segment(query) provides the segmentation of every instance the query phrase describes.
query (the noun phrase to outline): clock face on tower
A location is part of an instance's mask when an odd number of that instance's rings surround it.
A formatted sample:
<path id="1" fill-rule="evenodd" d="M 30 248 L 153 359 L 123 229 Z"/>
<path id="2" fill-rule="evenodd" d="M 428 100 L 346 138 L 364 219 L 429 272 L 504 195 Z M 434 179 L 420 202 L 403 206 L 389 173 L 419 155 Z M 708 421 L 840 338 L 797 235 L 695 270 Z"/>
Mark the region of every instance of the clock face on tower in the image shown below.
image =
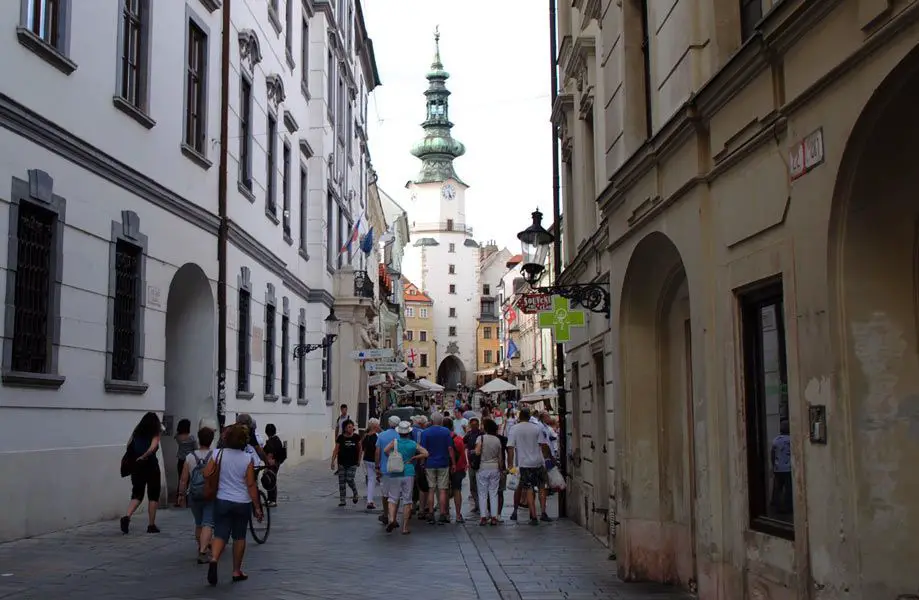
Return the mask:
<path id="1" fill-rule="evenodd" d="M 456 190 L 453 185 L 448 183 L 442 187 L 442 197 L 446 200 L 451 201 L 455 199 L 456 195 Z"/>

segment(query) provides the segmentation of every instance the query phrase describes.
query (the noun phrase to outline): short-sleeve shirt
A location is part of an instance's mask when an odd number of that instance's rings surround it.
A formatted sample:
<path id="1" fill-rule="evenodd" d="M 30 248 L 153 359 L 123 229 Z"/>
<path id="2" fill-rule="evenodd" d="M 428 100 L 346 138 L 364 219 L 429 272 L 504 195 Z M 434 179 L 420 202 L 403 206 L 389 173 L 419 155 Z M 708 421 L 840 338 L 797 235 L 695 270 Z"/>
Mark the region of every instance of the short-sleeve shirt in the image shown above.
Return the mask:
<path id="1" fill-rule="evenodd" d="M 470 455 L 474 452 L 478 438 L 484 434 L 483 429 L 469 430 L 463 437 L 463 441 L 468 454 Z"/>
<path id="2" fill-rule="evenodd" d="M 530 422 L 520 422 L 511 429 L 508 438 L 508 446 L 515 449 L 515 458 L 517 466 L 521 468 L 538 468 L 544 466 L 544 458 L 540 446 L 549 444 L 545 432 L 540 426 Z"/>
<path id="3" fill-rule="evenodd" d="M 466 472 L 468 468 L 468 462 L 463 438 L 458 435 L 454 435 L 453 437 L 455 456 L 456 454 L 456 472 Z"/>
<path id="4" fill-rule="evenodd" d="M 381 456 L 381 472 L 384 477 L 389 475 L 387 470 L 388 462 L 388 458 L 384 450 L 393 440 L 398 438 L 398 435 L 395 429 L 388 429 L 377 436 L 376 448 L 380 450 Z"/>
<path id="5" fill-rule="evenodd" d="M 197 449 L 187 455 L 184 461 L 187 466 L 189 473 L 189 478 L 197 465 L 197 461 L 201 460 L 206 462 L 205 459 L 209 460 L 215 456 L 215 451 L 210 449 Z"/>
<path id="6" fill-rule="evenodd" d="M 375 433 L 369 433 L 364 435 L 362 442 L 362 448 L 364 457 L 364 461 L 368 461 L 373 462 L 375 459 L 375 448 L 378 435 Z"/>
<path id="7" fill-rule="evenodd" d="M 426 467 L 430 469 L 448 468 L 450 466 L 449 451 L 453 444 L 452 435 L 449 429 L 439 425 L 435 425 L 423 431 L 421 445 L 428 451 L 429 455 L 426 461 Z"/>
<path id="8" fill-rule="evenodd" d="M 338 458 L 338 462 L 339 466 L 346 467 L 357 466 L 358 462 L 360 445 L 360 438 L 356 433 L 349 436 L 342 434 L 335 440 L 339 447 Z"/>
<path id="9" fill-rule="evenodd" d="M 416 453 L 417 445 L 415 441 L 411 439 L 404 439 L 400 437 L 397 440 L 397 445 L 396 447 L 402 456 L 404 465 L 404 469 L 402 473 L 395 473 L 391 476 L 398 477 L 414 477 L 415 473 L 415 469 L 414 462 L 409 462 Z"/>

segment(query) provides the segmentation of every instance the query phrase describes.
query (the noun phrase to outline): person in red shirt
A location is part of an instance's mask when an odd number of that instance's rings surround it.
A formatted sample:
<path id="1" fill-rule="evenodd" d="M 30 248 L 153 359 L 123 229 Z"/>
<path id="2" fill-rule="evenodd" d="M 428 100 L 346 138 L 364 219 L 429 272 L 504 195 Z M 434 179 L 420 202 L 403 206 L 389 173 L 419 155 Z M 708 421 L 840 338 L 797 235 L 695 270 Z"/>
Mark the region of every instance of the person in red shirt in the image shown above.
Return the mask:
<path id="1" fill-rule="evenodd" d="M 465 445 L 462 437 L 453 432 L 453 420 L 448 418 L 444 420 L 444 426 L 451 431 L 452 435 L 455 460 L 451 465 L 450 478 L 450 492 L 448 496 L 452 495 L 454 502 L 456 514 L 455 523 L 465 523 L 462 513 L 462 490 L 463 484 L 468 468 L 468 461 L 465 449 Z"/>

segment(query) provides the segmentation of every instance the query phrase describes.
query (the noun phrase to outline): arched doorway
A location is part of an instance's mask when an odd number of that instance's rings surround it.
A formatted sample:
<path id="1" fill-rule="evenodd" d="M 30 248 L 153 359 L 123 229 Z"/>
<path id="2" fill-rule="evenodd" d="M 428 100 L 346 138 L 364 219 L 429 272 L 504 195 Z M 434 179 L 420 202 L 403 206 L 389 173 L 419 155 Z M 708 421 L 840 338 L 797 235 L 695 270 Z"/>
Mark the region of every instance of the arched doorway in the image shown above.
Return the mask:
<path id="1" fill-rule="evenodd" d="M 621 479 L 619 519 L 622 525 L 617 537 L 620 576 L 624 579 L 665 582 L 692 589 L 696 579 L 694 519 L 694 465 L 690 307 L 686 274 L 678 250 L 664 234 L 652 233 L 639 243 L 630 260 L 624 283 L 620 317 L 621 371 L 625 439 L 620 449 Z"/>
<path id="2" fill-rule="evenodd" d="M 848 414 L 848 455 L 840 461 L 854 466 L 855 516 L 863 598 L 891 598 L 917 590 L 915 572 L 903 566 L 919 564 L 919 424 L 919 254 L 919 143 L 919 116 L 915 109 L 915 98 L 919 97 L 919 51 L 914 50 L 886 79 L 863 110 L 847 144 L 836 183 L 829 241 L 830 293 L 838 338 L 841 405 Z"/>
<path id="3" fill-rule="evenodd" d="M 172 434 L 179 420 L 186 418 L 190 420 L 194 434 L 200 420 L 206 417 L 214 420 L 216 413 L 215 390 L 216 370 L 215 353 L 216 343 L 215 306 L 209 280 L 201 268 L 197 264 L 187 263 L 176 272 L 170 285 L 167 302 L 165 333 L 165 399 L 164 420 L 171 424 Z M 176 444 L 171 436 L 163 436 L 162 443 L 169 499 L 173 497 L 177 488 L 178 478 L 175 461 Z"/>
<path id="4" fill-rule="evenodd" d="M 439 365 L 437 373 L 437 382 L 449 391 L 456 391 L 459 384 L 465 383 L 466 372 L 465 367 L 460 359 L 454 355 L 447 355 Z"/>

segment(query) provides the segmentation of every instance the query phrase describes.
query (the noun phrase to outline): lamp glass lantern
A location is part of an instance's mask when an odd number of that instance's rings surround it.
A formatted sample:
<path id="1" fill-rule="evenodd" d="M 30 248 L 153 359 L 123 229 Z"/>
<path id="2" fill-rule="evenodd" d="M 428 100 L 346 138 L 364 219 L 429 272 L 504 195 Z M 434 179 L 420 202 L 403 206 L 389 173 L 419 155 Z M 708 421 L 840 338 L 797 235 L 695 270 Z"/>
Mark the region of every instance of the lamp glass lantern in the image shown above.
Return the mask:
<path id="1" fill-rule="evenodd" d="M 528 228 L 518 233 L 517 237 L 521 243 L 522 264 L 521 269 L 525 280 L 531 285 L 537 282 L 544 271 L 549 249 L 554 240 L 554 236 L 542 226 L 542 214 L 538 209 L 532 213 L 532 223 Z"/>
<path id="2" fill-rule="evenodd" d="M 334 308 L 330 308 L 330 314 L 325 318 L 324 323 L 325 333 L 326 339 L 333 340 L 337 337 L 340 325 L 340 320 L 335 316 Z"/>

